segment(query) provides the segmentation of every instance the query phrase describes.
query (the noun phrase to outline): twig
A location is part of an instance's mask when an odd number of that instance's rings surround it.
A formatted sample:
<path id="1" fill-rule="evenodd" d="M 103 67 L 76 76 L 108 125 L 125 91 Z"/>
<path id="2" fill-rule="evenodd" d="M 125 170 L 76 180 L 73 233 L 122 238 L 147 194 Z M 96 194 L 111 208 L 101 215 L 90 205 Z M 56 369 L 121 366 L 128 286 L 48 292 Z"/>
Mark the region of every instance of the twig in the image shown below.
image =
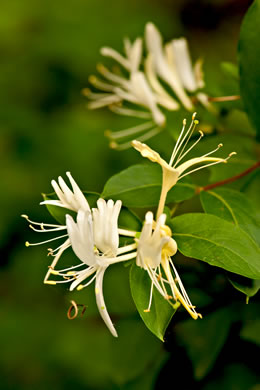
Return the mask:
<path id="1" fill-rule="evenodd" d="M 230 96 L 214 97 L 208 97 L 208 101 L 215 102 L 219 102 L 232 101 L 239 100 L 241 98 L 240 95 L 234 95 Z"/>
<path id="2" fill-rule="evenodd" d="M 202 191 L 207 191 L 217 187 L 222 186 L 229 183 L 233 182 L 247 175 L 256 169 L 260 166 L 260 161 L 259 161 L 244 171 L 239 174 L 224 180 L 204 186 L 205 187 L 199 187 L 196 189 L 196 193 L 200 193 Z"/>

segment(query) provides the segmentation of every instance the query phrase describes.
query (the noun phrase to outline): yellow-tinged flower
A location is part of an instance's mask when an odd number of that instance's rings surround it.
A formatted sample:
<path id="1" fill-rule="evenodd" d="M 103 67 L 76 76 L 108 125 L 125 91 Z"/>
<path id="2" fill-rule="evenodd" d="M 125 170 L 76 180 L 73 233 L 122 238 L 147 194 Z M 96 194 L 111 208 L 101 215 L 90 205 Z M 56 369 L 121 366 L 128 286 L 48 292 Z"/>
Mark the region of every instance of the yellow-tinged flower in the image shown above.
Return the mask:
<path id="1" fill-rule="evenodd" d="M 192 123 L 186 131 L 186 119 L 184 119 L 182 129 L 173 150 L 169 163 L 168 163 L 156 152 L 147 145 L 136 140 L 132 141 L 132 146 L 141 153 L 142 156 L 149 159 L 150 161 L 158 163 L 162 168 L 162 184 L 161 195 L 157 213 L 157 218 L 162 214 L 168 192 L 177 182 L 185 176 L 198 170 L 220 163 L 225 163 L 235 152 L 230 153 L 227 158 L 209 157 L 224 145 L 218 144 L 217 148 L 199 157 L 191 159 L 185 162 L 180 163 L 186 155 L 194 148 L 204 135 L 202 131 L 199 131 L 200 135 L 198 139 L 186 150 L 187 145 L 193 133 L 198 122 L 195 118 L 196 114 L 195 112 L 192 117 Z M 196 165 L 200 166 L 190 170 L 188 169 Z"/>
<path id="2" fill-rule="evenodd" d="M 32 229 L 40 233 L 51 233 L 59 231 L 65 231 L 63 235 L 49 239 L 39 243 L 26 243 L 26 246 L 31 246 L 48 243 L 57 240 L 65 238 L 65 241 L 55 249 L 49 249 L 49 254 L 53 256 L 54 258 L 44 279 L 44 283 L 54 285 L 62 283 L 70 284 L 70 291 L 75 289 L 80 290 L 92 283 L 95 279 L 95 291 L 97 306 L 101 316 L 113 336 L 117 337 L 117 333 L 114 327 L 107 311 L 103 295 L 103 279 L 106 269 L 113 264 L 135 258 L 136 256 L 136 242 L 119 248 L 119 234 L 124 236 L 135 237 L 136 232 L 133 232 L 118 228 L 118 219 L 121 208 L 122 202 L 119 200 L 115 202 L 111 200 L 106 201 L 100 198 L 97 202 L 97 208 L 91 209 L 84 195 L 72 177 L 70 173 L 67 173 L 73 192 L 60 176 L 57 182 L 52 180 L 52 185 L 57 195 L 58 200 L 48 200 L 41 203 L 55 206 L 68 208 L 76 212 L 76 222 L 71 215 L 66 215 L 66 222 L 64 225 L 40 223 L 32 221 L 25 215 L 22 216 L 27 219 Z M 57 270 L 56 266 L 64 251 L 71 246 L 79 261 L 77 264 L 67 268 Z M 82 283 L 87 280 L 85 284 Z"/>
<path id="3" fill-rule="evenodd" d="M 153 213 L 149 211 L 146 213 L 144 225 L 139 239 L 136 239 L 137 243 L 137 254 L 136 265 L 146 270 L 151 280 L 151 287 L 148 308 L 143 311 L 149 312 L 152 304 L 153 288 L 155 287 L 162 296 L 176 309 L 176 304 L 182 304 L 192 317 L 195 319 L 202 316 L 198 313 L 197 313 L 188 296 L 183 285 L 176 269 L 171 259 L 177 252 L 177 243 L 172 237 L 171 229 L 165 225 L 166 218 L 166 214 L 161 214 L 155 223 L 153 219 Z"/>
<path id="4" fill-rule="evenodd" d="M 93 109 L 108 106 L 114 113 L 147 120 L 145 122 L 133 127 L 116 132 L 106 131 L 106 135 L 110 138 L 110 146 L 119 150 L 128 149 L 131 145 L 130 140 L 137 137 L 140 142 L 146 141 L 160 132 L 166 126 L 166 117 L 163 110 L 172 111 L 179 110 L 182 104 L 188 111 L 194 110 L 194 100 L 201 103 L 208 110 L 214 110 L 205 93 L 201 91 L 204 86 L 201 58 L 193 65 L 191 60 L 186 38 L 174 39 L 165 44 L 159 31 L 153 23 L 149 22 L 145 27 L 145 33 L 146 57 L 143 52 L 143 39 L 137 38 L 132 44 L 129 39 L 124 39 L 124 55 L 109 47 L 101 47 L 101 54 L 116 61 L 119 66 L 109 70 L 103 64 L 98 64 L 97 69 L 103 78 L 97 77 L 93 75 L 89 77 L 89 81 L 95 89 L 102 92 L 94 92 L 87 88 L 83 89 L 83 94 L 89 98 L 88 108 Z M 167 91 L 163 84 L 169 87 Z M 124 101 L 129 106 L 123 106 Z"/>

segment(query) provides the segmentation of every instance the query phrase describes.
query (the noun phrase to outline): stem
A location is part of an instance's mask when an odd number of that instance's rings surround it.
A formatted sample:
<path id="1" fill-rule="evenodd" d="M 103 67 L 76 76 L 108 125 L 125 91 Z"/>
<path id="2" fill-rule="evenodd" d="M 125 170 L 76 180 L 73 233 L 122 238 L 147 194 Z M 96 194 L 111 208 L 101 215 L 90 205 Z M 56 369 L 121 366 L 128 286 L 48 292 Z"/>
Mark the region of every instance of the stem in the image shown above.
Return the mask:
<path id="1" fill-rule="evenodd" d="M 202 191 L 207 191 L 220 186 L 233 182 L 247 175 L 256 169 L 260 166 L 260 161 L 257 162 L 250 167 L 244 171 L 239 174 L 224 180 L 213 183 L 203 187 L 199 187 L 196 189 L 196 193 L 200 193 Z"/>
<path id="2" fill-rule="evenodd" d="M 215 102 L 217 102 L 232 101 L 239 100 L 241 98 L 240 95 L 233 95 L 231 96 L 214 97 L 208 97 L 208 101 Z"/>

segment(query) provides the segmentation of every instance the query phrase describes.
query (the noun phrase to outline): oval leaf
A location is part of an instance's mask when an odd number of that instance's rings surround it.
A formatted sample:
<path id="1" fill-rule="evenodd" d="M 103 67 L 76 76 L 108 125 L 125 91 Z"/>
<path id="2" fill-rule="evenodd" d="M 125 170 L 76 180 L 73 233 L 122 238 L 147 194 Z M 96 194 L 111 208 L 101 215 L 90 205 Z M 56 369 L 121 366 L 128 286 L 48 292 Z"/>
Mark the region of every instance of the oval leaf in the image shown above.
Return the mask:
<path id="1" fill-rule="evenodd" d="M 153 207 L 158 205 L 162 182 L 162 176 L 161 167 L 157 165 L 134 165 L 111 177 L 107 182 L 101 195 L 104 199 L 120 199 L 126 207 L 134 207 L 138 208 Z M 180 202 L 190 198 L 195 195 L 195 186 L 186 181 L 181 182 L 176 184 L 173 189 L 169 193 L 167 199 L 167 203 L 174 202 Z"/>
<path id="2" fill-rule="evenodd" d="M 194 213 L 196 214 L 185 214 L 172 219 L 171 226 L 174 238 L 177 242 L 179 251 L 186 256 L 201 260 L 210 264 L 241 275 L 247 277 L 254 279 L 260 279 L 260 253 L 259 248 L 249 235 L 237 226 L 218 217 L 208 214 Z"/>
<path id="3" fill-rule="evenodd" d="M 218 190 L 204 191 L 200 192 L 200 197 L 203 208 L 206 213 L 212 214 L 224 219 L 235 224 L 245 231 L 260 245 L 260 221 L 256 218 L 257 213 L 252 204 L 245 195 L 237 191 L 228 189 L 216 189 Z"/>
<path id="4" fill-rule="evenodd" d="M 172 317 L 176 310 L 163 298 L 155 288 L 153 290 L 153 297 L 151 309 L 148 313 L 144 311 L 148 307 L 151 288 L 151 281 L 146 271 L 139 267 L 133 264 L 131 268 L 130 277 L 130 284 L 132 296 L 138 311 L 142 319 L 149 330 L 161 340 L 164 341 L 164 335 L 168 325 Z"/>

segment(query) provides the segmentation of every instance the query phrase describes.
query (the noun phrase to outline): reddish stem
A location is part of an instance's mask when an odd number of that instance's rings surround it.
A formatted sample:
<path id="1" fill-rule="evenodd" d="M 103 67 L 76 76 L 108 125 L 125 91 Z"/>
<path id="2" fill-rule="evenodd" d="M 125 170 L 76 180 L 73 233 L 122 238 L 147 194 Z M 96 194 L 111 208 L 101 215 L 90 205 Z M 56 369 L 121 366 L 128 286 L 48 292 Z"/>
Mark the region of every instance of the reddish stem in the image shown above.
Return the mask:
<path id="1" fill-rule="evenodd" d="M 260 161 L 259 161 L 244 171 L 239 174 L 224 180 L 213 183 L 203 187 L 198 187 L 196 191 L 198 193 L 200 193 L 202 191 L 207 191 L 217 187 L 222 186 L 229 183 L 233 182 L 247 175 L 256 169 L 260 166 Z"/>

